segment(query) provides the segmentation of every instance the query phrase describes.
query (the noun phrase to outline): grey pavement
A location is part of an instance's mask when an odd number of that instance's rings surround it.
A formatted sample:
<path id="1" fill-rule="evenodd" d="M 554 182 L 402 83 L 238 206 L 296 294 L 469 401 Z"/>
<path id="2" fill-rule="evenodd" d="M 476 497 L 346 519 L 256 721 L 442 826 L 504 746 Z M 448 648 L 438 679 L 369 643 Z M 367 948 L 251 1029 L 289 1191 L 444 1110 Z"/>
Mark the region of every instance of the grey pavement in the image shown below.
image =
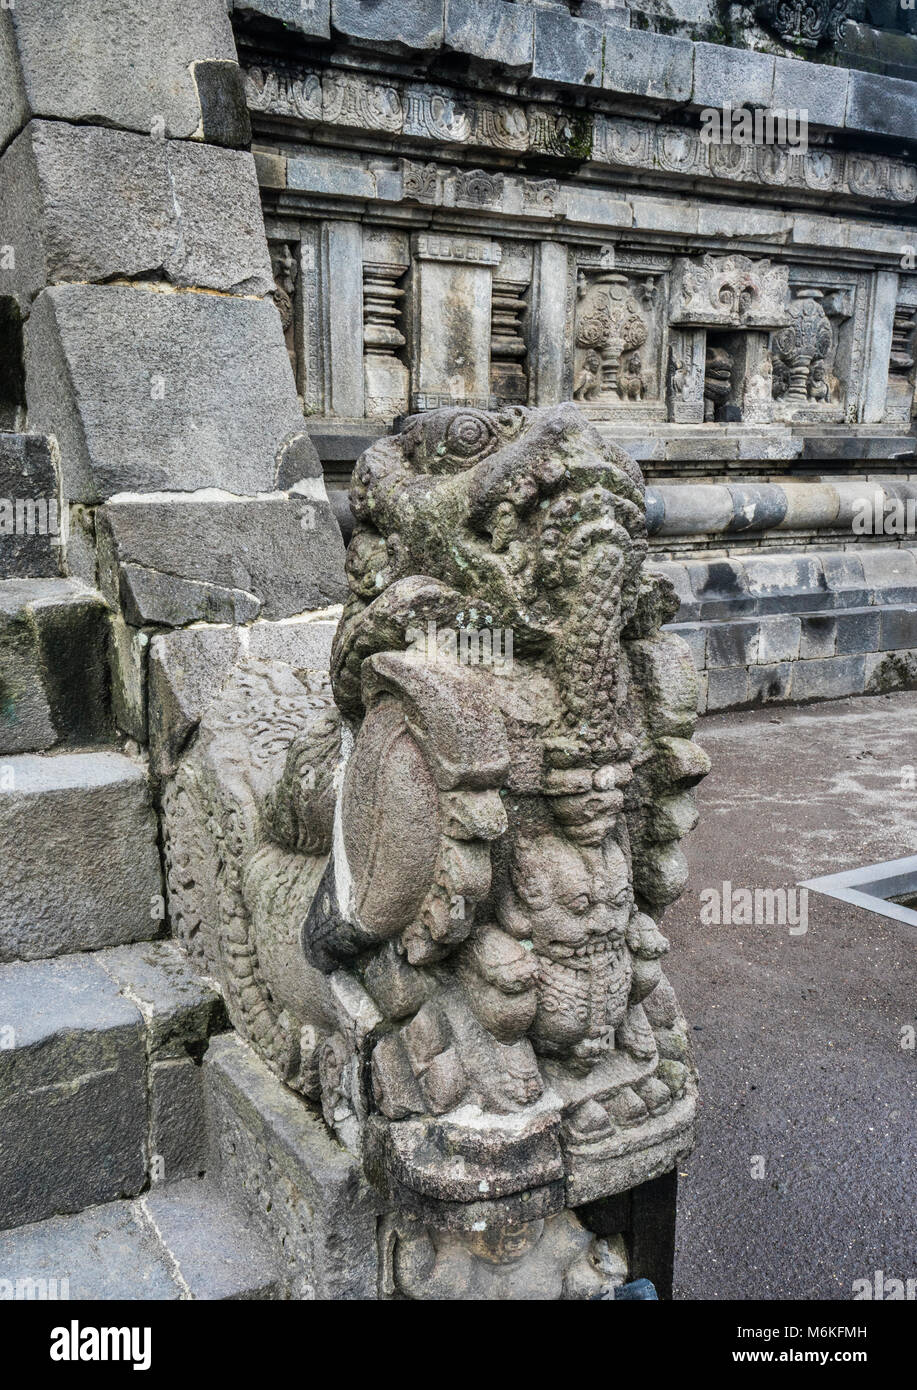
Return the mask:
<path id="1" fill-rule="evenodd" d="M 733 888 L 791 888 L 804 879 L 917 852 L 917 693 L 721 714 L 701 720 L 696 739 L 712 756 L 713 771 L 699 789 L 700 825 L 685 842 L 691 873 L 684 895 L 662 920 L 673 947 L 668 969 L 689 1021 L 701 1082 L 699 1147 L 682 1166 L 675 1297 L 683 1299 L 852 1299 L 856 1279 L 917 1278 L 917 1053 L 901 1045 L 917 1021 L 917 928 L 811 892 L 806 932 L 791 934 L 788 925 L 701 924 L 702 890 Z"/>

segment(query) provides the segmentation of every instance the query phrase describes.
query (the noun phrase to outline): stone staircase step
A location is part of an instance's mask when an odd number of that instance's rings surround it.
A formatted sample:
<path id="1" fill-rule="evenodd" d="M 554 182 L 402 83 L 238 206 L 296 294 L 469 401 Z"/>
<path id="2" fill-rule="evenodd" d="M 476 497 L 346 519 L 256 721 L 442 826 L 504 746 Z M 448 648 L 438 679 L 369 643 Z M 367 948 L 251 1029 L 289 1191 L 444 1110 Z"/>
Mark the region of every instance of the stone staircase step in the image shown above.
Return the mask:
<path id="1" fill-rule="evenodd" d="M 0 579 L 15 577 L 50 577 L 60 575 L 62 555 L 58 478 L 48 439 L 40 435 L 0 431 Z"/>
<path id="2" fill-rule="evenodd" d="M 220 996 L 196 978 L 178 946 L 165 941 L 94 953 L 0 966 L 0 1231 L 142 1192 L 152 1179 L 169 1182 L 203 1174 L 207 1161 L 201 1060 L 210 1034 L 227 1025 Z"/>
<path id="3" fill-rule="evenodd" d="M 21 578 L 0 580 L 0 754 L 41 751 L 58 744 L 82 745 L 109 740 L 112 736 L 107 660 L 108 610 L 102 595 L 75 579 Z"/>
<path id="4" fill-rule="evenodd" d="M 0 1234 L 0 1297 L 44 1297 L 75 1300 L 247 1300 L 283 1298 L 284 1288 L 265 1245 L 219 1190 L 206 1182 L 189 1180 L 157 1188 L 144 1197 L 92 1207 L 73 1216 L 55 1217 Z"/>
<path id="5" fill-rule="evenodd" d="M 230 1032 L 212 1039 L 203 1066 L 206 1105 L 213 1156 L 210 1173 L 219 1173 L 223 1189 L 242 1205 L 259 1235 L 278 1255 L 288 1296 L 296 1300 L 374 1299 L 377 1295 L 378 1267 L 376 1232 L 380 1213 L 379 1200 L 363 1176 L 359 1160 L 342 1149 L 329 1134 L 319 1114 L 281 1082 L 237 1034 Z"/>
<path id="6" fill-rule="evenodd" d="M 155 820 L 143 765 L 116 751 L 97 750 L 46 756 L 29 753 L 0 758 L 0 962 L 30 960 L 152 939 L 162 931 L 162 890 Z"/>

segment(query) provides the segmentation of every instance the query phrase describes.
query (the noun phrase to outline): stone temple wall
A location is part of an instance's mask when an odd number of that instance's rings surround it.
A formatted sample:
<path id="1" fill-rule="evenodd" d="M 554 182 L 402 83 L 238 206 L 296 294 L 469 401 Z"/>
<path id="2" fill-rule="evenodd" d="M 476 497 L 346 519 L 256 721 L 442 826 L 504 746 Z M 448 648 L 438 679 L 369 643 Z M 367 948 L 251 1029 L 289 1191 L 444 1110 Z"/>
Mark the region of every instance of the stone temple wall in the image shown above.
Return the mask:
<path id="1" fill-rule="evenodd" d="M 648 517 L 654 556 L 686 596 L 681 620 L 697 624 L 703 708 L 887 689 L 914 679 L 917 630 L 909 613 L 917 588 L 903 578 L 911 560 L 872 553 L 910 546 L 914 536 L 858 534 L 853 527 L 856 499 L 879 491 L 900 509 L 917 498 L 914 430 L 917 170 L 914 36 L 879 6 L 813 5 L 799 31 L 768 5 L 534 5 L 500 0 L 371 6 L 254 0 L 233 12 L 277 291 L 299 393 L 339 516 L 353 459 L 401 414 L 443 405 L 545 405 L 573 397 L 605 436 L 636 457 L 649 484 Z M 700 112 L 725 105 L 808 112 L 808 147 L 704 142 Z M 737 642 L 709 624 L 770 612 L 817 616 L 823 636 L 817 647 L 755 640 L 758 656 L 718 664 Z M 879 636 L 855 618 L 860 609 L 889 603 L 897 610 Z M 868 635 L 830 643 L 822 614 L 853 610 L 844 630 Z M 822 556 L 846 575 L 842 594 L 826 579 Z"/>

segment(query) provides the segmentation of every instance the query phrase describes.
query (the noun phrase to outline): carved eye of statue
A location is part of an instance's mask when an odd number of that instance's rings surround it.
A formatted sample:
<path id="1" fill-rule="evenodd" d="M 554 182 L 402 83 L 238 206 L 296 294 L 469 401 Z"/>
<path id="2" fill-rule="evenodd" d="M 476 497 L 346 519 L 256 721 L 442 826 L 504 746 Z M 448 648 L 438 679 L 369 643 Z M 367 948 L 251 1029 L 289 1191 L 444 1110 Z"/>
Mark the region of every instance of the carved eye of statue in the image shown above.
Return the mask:
<path id="1" fill-rule="evenodd" d="M 449 453 L 456 457 L 466 459 L 477 457 L 494 443 L 496 436 L 488 420 L 480 414 L 472 412 L 463 412 L 455 417 L 450 423 L 446 431 L 444 442 Z"/>

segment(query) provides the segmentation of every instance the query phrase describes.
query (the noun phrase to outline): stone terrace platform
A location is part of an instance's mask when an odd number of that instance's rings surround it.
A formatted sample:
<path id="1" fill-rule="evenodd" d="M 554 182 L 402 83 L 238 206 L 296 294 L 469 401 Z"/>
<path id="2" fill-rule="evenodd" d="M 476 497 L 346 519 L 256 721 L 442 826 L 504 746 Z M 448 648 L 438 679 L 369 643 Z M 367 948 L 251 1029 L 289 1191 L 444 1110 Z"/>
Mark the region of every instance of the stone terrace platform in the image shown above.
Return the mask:
<path id="1" fill-rule="evenodd" d="M 902 694 L 719 715 L 701 720 L 696 739 L 711 755 L 714 770 L 699 789 L 700 825 L 685 843 L 692 874 L 687 889 L 662 923 L 672 943 L 671 976 L 691 1023 L 701 1082 L 699 1147 L 682 1170 L 675 1297 L 685 1299 L 851 1299 L 856 1278 L 917 1276 L 917 1212 L 913 1199 L 917 1159 L 917 1054 L 900 1048 L 901 1028 L 915 1024 L 917 929 L 810 891 L 806 934 L 791 936 L 785 926 L 700 925 L 700 892 L 730 881 L 734 887 L 792 887 L 804 879 L 913 854 L 917 845 L 917 791 L 902 787 L 902 769 L 917 762 L 917 694 Z M 750 1176 L 755 1154 L 765 1157 L 764 1179 Z"/>

